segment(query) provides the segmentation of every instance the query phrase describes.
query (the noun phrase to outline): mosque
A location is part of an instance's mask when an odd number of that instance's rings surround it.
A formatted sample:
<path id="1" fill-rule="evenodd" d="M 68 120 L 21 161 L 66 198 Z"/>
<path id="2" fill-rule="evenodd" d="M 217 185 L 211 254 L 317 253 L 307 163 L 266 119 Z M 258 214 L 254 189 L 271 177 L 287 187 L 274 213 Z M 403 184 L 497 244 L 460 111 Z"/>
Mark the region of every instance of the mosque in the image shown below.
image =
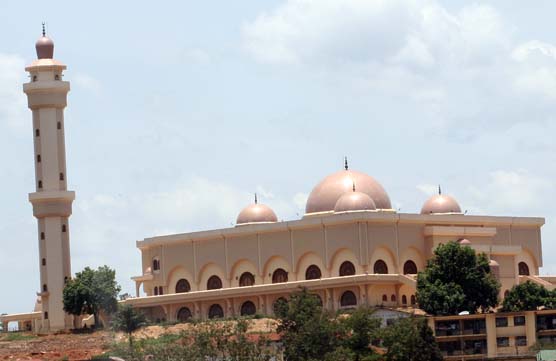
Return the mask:
<path id="1" fill-rule="evenodd" d="M 463 213 L 456 199 L 441 192 L 424 201 L 422 208 L 414 213 L 400 213 L 393 209 L 387 190 L 373 176 L 349 168 L 346 160 L 344 166 L 315 185 L 307 200 L 305 214 L 299 219 L 281 222 L 271 207 L 255 200 L 238 213 L 235 227 L 146 238 L 135 243 L 141 254 L 141 274 L 132 278 L 136 286 L 136 296 L 123 301 L 141 309 L 153 320 L 179 321 L 259 314 L 273 315 L 275 304 L 303 286 L 318 295 L 325 309 L 336 310 L 364 305 L 416 310 L 416 274 L 423 269 L 438 244 L 455 240 L 489 256 L 491 268 L 501 284 L 501 299 L 512 286 L 528 280 L 552 289 L 556 283 L 556 277 L 540 276 L 539 269 L 542 265 L 541 229 L 544 218 L 470 215 Z M 62 292 L 65 282 L 71 275 L 69 221 L 75 194 L 66 187 L 64 112 L 70 84 L 63 79 L 64 64 L 54 59 L 54 43 L 44 32 L 36 43 L 37 59 L 26 67 L 30 81 L 23 86 L 32 115 L 36 188 L 29 196 L 38 225 L 37 236 L 39 248 L 40 282 L 35 312 L 1 316 L 0 323 L 15 321 L 40 333 L 77 327 L 76 320 L 62 311 Z"/>

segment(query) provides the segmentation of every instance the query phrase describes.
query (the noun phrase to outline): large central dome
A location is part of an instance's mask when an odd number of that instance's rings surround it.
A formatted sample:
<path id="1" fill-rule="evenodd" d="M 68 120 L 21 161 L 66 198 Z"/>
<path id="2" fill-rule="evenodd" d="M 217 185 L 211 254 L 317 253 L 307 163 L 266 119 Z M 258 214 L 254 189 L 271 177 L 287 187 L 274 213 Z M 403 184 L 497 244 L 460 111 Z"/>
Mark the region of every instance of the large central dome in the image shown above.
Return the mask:
<path id="1" fill-rule="evenodd" d="M 366 193 L 374 202 L 377 209 L 391 209 L 391 203 L 388 195 L 382 186 L 372 177 L 364 173 L 352 170 L 342 170 L 326 177 L 313 189 L 308 198 L 306 206 L 306 214 L 320 212 L 333 211 L 336 203 L 341 196 L 347 192 L 352 192 L 353 186 L 355 184 L 358 192 Z"/>

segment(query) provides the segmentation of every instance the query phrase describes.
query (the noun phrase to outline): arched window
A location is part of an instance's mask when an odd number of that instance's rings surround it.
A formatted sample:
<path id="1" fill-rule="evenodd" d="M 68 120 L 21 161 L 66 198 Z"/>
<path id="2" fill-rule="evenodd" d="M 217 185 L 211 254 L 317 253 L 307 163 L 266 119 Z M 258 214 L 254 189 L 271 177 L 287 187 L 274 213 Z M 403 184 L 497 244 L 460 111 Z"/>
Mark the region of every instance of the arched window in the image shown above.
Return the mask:
<path id="1" fill-rule="evenodd" d="M 383 260 L 377 260 L 374 265 L 374 273 L 377 274 L 388 274 L 388 268 L 386 264 Z"/>
<path id="2" fill-rule="evenodd" d="M 46 284 L 43 284 L 43 288 L 42 286 L 43 292 L 47 292 L 48 291 L 47 286 Z"/>
<path id="3" fill-rule="evenodd" d="M 163 287 L 161 286 L 159 286 L 159 295 L 163 295 Z"/>
<path id="4" fill-rule="evenodd" d="M 185 293 L 190 291 L 191 290 L 190 283 L 185 279 L 181 279 L 176 283 L 175 292 L 176 293 Z"/>
<path id="5" fill-rule="evenodd" d="M 342 276 L 348 276 L 355 275 L 355 266 L 349 261 L 344 261 L 340 266 L 339 275 Z"/>
<path id="6" fill-rule="evenodd" d="M 402 297 L 402 303 L 403 305 L 407 305 L 407 297 L 408 296 L 404 295 Z"/>
<path id="7" fill-rule="evenodd" d="M 415 305 L 416 303 L 416 299 L 415 295 L 411 295 L 410 302 L 411 300 L 411 305 Z"/>
<path id="8" fill-rule="evenodd" d="M 505 290 L 504 294 L 504 298 L 508 297 L 509 293 L 509 290 Z"/>
<path id="9" fill-rule="evenodd" d="M 411 260 L 409 260 L 404 263 L 403 271 L 405 275 L 410 274 L 416 274 L 418 273 L 416 263 Z"/>
<path id="10" fill-rule="evenodd" d="M 239 281 L 239 285 L 240 287 L 251 286 L 255 284 L 255 280 L 254 275 L 249 272 L 245 272 L 241 274 Z"/>
<path id="11" fill-rule="evenodd" d="M 340 305 L 343 307 L 357 306 L 357 299 L 355 295 L 352 291 L 345 291 L 342 295 L 340 301 Z"/>
<path id="12" fill-rule="evenodd" d="M 396 296 L 395 295 L 391 295 L 391 302 L 396 302 Z"/>
<path id="13" fill-rule="evenodd" d="M 386 294 L 385 293 L 382 297 L 382 301 L 385 302 L 389 301 L 388 300 L 388 298 Z"/>
<path id="14" fill-rule="evenodd" d="M 254 315 L 256 312 L 256 307 L 254 303 L 250 301 L 247 301 L 242 304 L 240 312 L 241 316 Z"/>
<path id="15" fill-rule="evenodd" d="M 207 290 L 219 289 L 222 288 L 222 282 L 220 278 L 218 276 L 214 275 L 210 277 L 207 282 Z"/>
<path id="16" fill-rule="evenodd" d="M 152 263 L 152 267 L 153 271 L 159 270 L 160 268 L 160 261 L 156 258 L 154 259 L 153 259 Z"/>
<path id="17" fill-rule="evenodd" d="M 520 275 L 529 276 L 530 274 L 529 268 L 527 264 L 524 262 L 519 262 L 518 267 L 518 274 Z"/>
<path id="18" fill-rule="evenodd" d="M 287 282 L 288 280 L 288 274 L 284 269 L 280 268 L 279 268 L 275 270 L 272 276 L 272 283 L 278 283 Z"/>
<path id="19" fill-rule="evenodd" d="M 222 318 L 224 317 L 224 313 L 222 307 L 218 304 L 213 304 L 209 309 L 209 319 L 218 318 Z"/>
<path id="20" fill-rule="evenodd" d="M 307 269 L 305 275 L 306 280 L 320 279 L 322 275 L 319 267 L 315 265 L 310 265 Z"/>
<path id="21" fill-rule="evenodd" d="M 154 289 L 154 295 L 157 296 L 158 294 L 158 286 L 155 286 Z"/>
<path id="22" fill-rule="evenodd" d="M 179 309 L 177 316 L 178 321 L 181 322 L 185 322 L 190 319 L 192 318 L 192 314 L 189 308 L 187 307 L 183 307 Z"/>

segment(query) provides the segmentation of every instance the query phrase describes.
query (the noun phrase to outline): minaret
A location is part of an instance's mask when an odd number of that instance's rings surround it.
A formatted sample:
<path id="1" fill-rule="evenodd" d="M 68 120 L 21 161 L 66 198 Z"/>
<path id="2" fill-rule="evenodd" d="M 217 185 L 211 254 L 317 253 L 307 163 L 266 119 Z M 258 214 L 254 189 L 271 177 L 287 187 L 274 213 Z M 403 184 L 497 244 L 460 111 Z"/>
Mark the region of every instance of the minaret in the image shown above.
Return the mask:
<path id="1" fill-rule="evenodd" d="M 40 290 L 37 294 L 42 298 L 42 322 L 37 326 L 37 331 L 52 331 L 72 328 L 72 317 L 63 311 L 63 290 L 65 282 L 71 275 L 68 219 L 72 212 L 72 203 L 75 198 L 75 192 L 67 190 L 66 162 L 64 132 L 64 109 L 67 104 L 66 100 L 70 85 L 61 79 L 66 66 L 53 58 L 54 42 L 46 36 L 43 23 L 43 33 L 36 43 L 37 60 L 24 69 L 29 73 L 30 81 L 22 86 L 28 98 L 28 107 L 32 110 L 33 128 L 35 175 L 35 192 L 29 194 L 29 200 L 33 206 L 33 213 L 38 222 L 39 259 L 40 275 Z"/>

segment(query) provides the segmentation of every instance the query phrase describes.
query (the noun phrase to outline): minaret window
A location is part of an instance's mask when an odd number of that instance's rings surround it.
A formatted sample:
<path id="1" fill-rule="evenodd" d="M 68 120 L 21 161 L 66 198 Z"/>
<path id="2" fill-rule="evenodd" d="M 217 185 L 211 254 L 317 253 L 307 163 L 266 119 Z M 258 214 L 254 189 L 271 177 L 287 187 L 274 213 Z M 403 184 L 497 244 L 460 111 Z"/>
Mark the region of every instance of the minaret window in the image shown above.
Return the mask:
<path id="1" fill-rule="evenodd" d="M 60 173 L 59 176 L 60 181 L 64 181 L 64 173 Z"/>
<path id="2" fill-rule="evenodd" d="M 57 123 L 57 129 L 60 130 L 61 128 L 61 123 L 59 120 Z"/>
<path id="3" fill-rule="evenodd" d="M 44 312 L 44 319 L 46 319 L 47 321 L 48 317 L 48 312 Z"/>
<path id="4" fill-rule="evenodd" d="M 40 163 L 41 161 L 41 156 L 39 153 L 37 156 L 37 162 Z"/>
<path id="5" fill-rule="evenodd" d="M 35 82 L 37 81 L 37 75 L 33 75 L 32 77 L 32 81 Z"/>
<path id="6" fill-rule="evenodd" d="M 40 239 L 43 240 L 45 239 L 45 234 L 46 233 L 42 232 L 40 234 Z"/>
<path id="7" fill-rule="evenodd" d="M 46 259 L 44 258 L 42 258 L 42 266 L 46 266 Z"/>
<path id="8" fill-rule="evenodd" d="M 35 133 L 36 137 L 39 137 L 40 135 L 40 130 L 39 129 L 35 129 Z"/>
<path id="9" fill-rule="evenodd" d="M 38 182 L 38 188 L 41 189 L 42 189 L 42 182 L 40 179 Z"/>
<path id="10" fill-rule="evenodd" d="M 42 288 L 43 292 L 47 292 L 47 285 L 45 284 L 44 283 Z"/>
<path id="11" fill-rule="evenodd" d="M 55 79 L 56 80 L 60 80 L 60 78 L 59 74 L 55 74 L 54 80 Z"/>
<path id="12" fill-rule="evenodd" d="M 65 224 L 63 224 L 62 227 L 62 232 L 66 232 L 67 230 L 67 228 Z"/>

